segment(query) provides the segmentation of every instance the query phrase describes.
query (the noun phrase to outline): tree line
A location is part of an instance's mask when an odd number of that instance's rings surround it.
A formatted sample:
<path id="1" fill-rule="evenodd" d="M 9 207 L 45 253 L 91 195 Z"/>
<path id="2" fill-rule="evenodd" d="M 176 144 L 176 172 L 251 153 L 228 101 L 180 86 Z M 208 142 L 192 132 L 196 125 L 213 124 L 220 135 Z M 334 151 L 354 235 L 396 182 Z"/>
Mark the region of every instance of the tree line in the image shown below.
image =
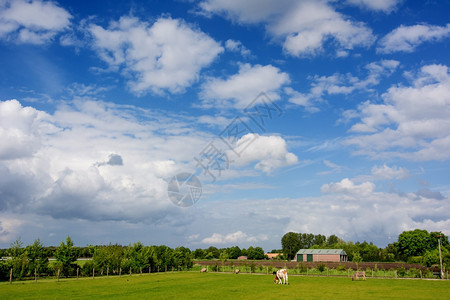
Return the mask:
<path id="1" fill-rule="evenodd" d="M 0 274 L 0 279 L 8 279 L 12 268 L 12 278 L 19 279 L 27 276 L 40 275 L 51 275 L 72 276 L 76 275 L 89 276 L 96 274 L 119 274 L 127 272 L 157 272 L 171 270 L 183 270 L 191 268 L 194 260 L 202 260 L 217 259 L 223 262 L 229 259 L 236 259 L 240 256 L 245 256 L 249 259 L 256 260 L 268 258 L 261 247 L 240 248 L 236 246 L 225 248 L 217 248 L 213 246 L 205 249 L 197 249 L 193 251 L 185 247 L 171 248 L 165 245 L 155 246 L 146 246 L 139 242 L 125 246 L 116 244 L 81 247 L 76 247 L 69 235 L 59 246 L 45 247 L 39 238 L 25 247 L 19 238 L 11 244 L 9 249 L 0 249 Z M 287 232 L 282 238 L 281 243 L 282 249 L 273 249 L 271 253 L 283 253 L 278 259 L 293 260 L 299 249 L 319 248 L 324 249 L 343 249 L 348 255 L 349 261 L 384 262 L 402 261 L 412 263 L 420 263 L 429 267 L 439 263 L 439 252 L 438 239 L 441 238 L 441 250 L 444 266 L 450 266 L 450 247 L 448 237 L 438 232 L 429 232 L 425 230 L 416 229 L 411 231 L 405 231 L 400 234 L 397 241 L 388 245 L 384 248 L 380 248 L 372 243 L 364 242 L 347 242 L 334 235 L 327 237 L 320 234 Z M 92 258 L 82 264 L 75 263 L 79 257 Z"/>
<path id="2" fill-rule="evenodd" d="M 19 238 L 11 244 L 9 249 L 3 249 L 0 256 L 5 258 L 0 260 L 0 279 L 6 280 L 11 274 L 14 279 L 21 279 L 28 276 L 39 275 L 82 276 L 91 276 L 97 274 L 117 274 L 145 272 L 157 272 L 178 269 L 187 269 L 192 267 L 193 263 L 192 251 L 185 247 L 171 248 L 163 245 L 159 246 L 146 246 L 139 242 L 127 246 L 115 245 L 76 247 L 69 236 L 56 247 L 45 247 L 39 239 L 35 240 L 32 244 L 25 247 Z M 86 257 L 93 258 L 80 265 L 76 263 L 79 257 Z"/>
<path id="3" fill-rule="evenodd" d="M 439 263 L 439 250 L 438 241 L 440 236 L 441 242 L 441 251 L 444 265 L 450 266 L 450 247 L 448 237 L 439 232 L 429 232 L 426 230 L 416 229 L 409 231 L 403 231 L 398 237 L 397 241 L 389 244 L 384 248 L 379 248 L 371 242 L 345 242 L 336 235 L 332 235 L 328 237 L 320 234 L 316 235 L 309 233 L 302 233 L 288 232 L 281 238 L 282 251 L 286 259 L 290 260 L 295 258 L 296 253 L 301 249 L 343 249 L 347 254 L 350 261 L 354 261 L 354 257 L 363 261 L 370 262 L 388 262 L 401 261 L 411 263 L 418 263 L 429 267 Z"/>

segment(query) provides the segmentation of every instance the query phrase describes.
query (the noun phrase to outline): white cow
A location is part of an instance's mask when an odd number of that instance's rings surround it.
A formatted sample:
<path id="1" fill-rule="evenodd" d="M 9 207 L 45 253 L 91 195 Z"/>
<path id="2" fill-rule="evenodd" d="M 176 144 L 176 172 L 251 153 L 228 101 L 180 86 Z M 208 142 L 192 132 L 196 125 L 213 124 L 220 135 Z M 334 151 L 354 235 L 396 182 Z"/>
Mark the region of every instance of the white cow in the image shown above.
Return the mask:
<path id="1" fill-rule="evenodd" d="M 276 272 L 275 280 L 275 283 L 282 284 L 289 284 L 288 281 L 288 270 L 286 269 L 281 269 Z"/>

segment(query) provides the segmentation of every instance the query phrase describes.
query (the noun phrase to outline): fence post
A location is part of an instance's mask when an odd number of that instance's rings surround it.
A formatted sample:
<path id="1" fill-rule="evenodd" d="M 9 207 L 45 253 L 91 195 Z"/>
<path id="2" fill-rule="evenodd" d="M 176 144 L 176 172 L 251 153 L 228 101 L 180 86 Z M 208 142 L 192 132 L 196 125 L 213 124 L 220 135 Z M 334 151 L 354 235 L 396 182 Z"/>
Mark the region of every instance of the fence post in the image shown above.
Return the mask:
<path id="1" fill-rule="evenodd" d="M 395 270 L 395 277 L 397 280 L 397 270 Z"/>
<path id="2" fill-rule="evenodd" d="M 58 269 L 57 274 L 57 281 L 59 282 L 60 273 L 60 269 Z"/>
<path id="3" fill-rule="evenodd" d="M 122 269 L 121 267 L 119 270 L 119 277 L 121 277 L 121 273 Z"/>
<path id="4" fill-rule="evenodd" d="M 422 280 L 422 270 L 420 270 L 420 277 Z"/>
<path id="5" fill-rule="evenodd" d="M 150 276 L 151 272 L 151 267 L 149 267 L 149 272 L 148 272 Z"/>
<path id="6" fill-rule="evenodd" d="M 130 265 L 129 275 L 132 276 L 132 269 Z"/>
<path id="7" fill-rule="evenodd" d="M 35 268 L 34 276 L 35 278 L 35 283 L 37 283 L 37 268 Z"/>
<path id="8" fill-rule="evenodd" d="M 348 277 L 350 277 L 350 269 L 348 269 Z"/>
<path id="9" fill-rule="evenodd" d="M 79 267 L 77 267 L 77 281 L 79 277 Z"/>
<path id="10" fill-rule="evenodd" d="M 92 277 L 94 280 L 95 274 L 95 268 L 94 266 L 92 273 Z"/>
<path id="11" fill-rule="evenodd" d="M 107 277 L 109 277 L 109 266 L 107 266 Z"/>
<path id="12" fill-rule="evenodd" d="M 142 275 L 142 267 L 140 267 L 140 275 Z"/>
<path id="13" fill-rule="evenodd" d="M 374 276 L 374 272 L 372 268 L 372 279 Z"/>
<path id="14" fill-rule="evenodd" d="M 10 270 L 10 274 L 9 283 L 12 284 L 13 269 L 12 267 Z"/>

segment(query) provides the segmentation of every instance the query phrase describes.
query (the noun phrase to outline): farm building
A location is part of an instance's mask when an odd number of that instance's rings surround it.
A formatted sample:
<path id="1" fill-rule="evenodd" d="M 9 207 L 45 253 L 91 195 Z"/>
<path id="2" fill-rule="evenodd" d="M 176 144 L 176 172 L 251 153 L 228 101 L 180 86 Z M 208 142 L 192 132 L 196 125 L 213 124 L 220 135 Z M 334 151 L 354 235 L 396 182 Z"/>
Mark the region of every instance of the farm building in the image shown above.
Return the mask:
<path id="1" fill-rule="evenodd" d="M 301 261 L 310 262 L 344 262 L 348 261 L 348 256 L 346 252 L 342 249 L 300 249 L 296 255 L 296 261 L 303 262 Z"/>
<path id="2" fill-rule="evenodd" d="M 281 255 L 281 256 L 284 254 L 280 253 L 265 253 L 265 254 L 268 258 L 269 259 L 275 259 L 279 256 Z"/>

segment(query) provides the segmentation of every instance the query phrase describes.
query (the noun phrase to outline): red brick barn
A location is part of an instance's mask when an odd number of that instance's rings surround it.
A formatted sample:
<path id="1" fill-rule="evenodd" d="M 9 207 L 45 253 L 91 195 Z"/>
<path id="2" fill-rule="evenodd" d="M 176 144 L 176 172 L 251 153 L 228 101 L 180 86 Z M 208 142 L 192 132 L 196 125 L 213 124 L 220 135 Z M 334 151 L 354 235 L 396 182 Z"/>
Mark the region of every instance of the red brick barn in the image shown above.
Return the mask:
<path id="1" fill-rule="evenodd" d="M 296 261 L 301 262 L 344 262 L 348 261 L 348 256 L 343 249 L 300 249 L 296 255 Z"/>

